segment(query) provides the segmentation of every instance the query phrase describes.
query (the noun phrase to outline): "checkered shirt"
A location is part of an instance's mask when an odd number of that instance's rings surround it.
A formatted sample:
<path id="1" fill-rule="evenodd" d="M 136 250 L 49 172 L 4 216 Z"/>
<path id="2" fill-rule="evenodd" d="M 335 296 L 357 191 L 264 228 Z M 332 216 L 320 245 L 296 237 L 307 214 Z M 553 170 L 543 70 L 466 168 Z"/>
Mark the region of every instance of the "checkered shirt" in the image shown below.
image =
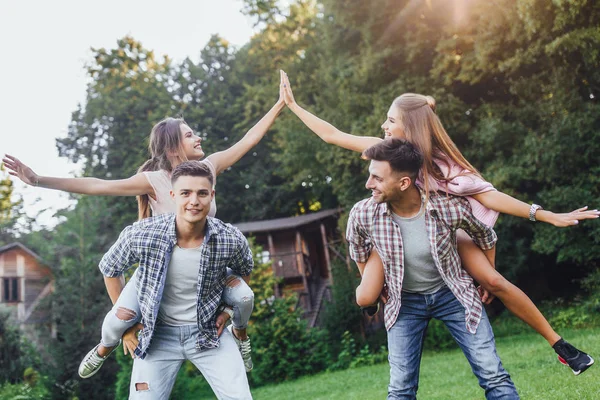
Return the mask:
<path id="1" fill-rule="evenodd" d="M 144 328 L 139 337 L 139 344 L 135 351 L 136 356 L 144 358 L 150 345 L 156 323 L 168 268 L 173 249 L 176 244 L 175 214 L 164 214 L 154 217 L 145 219 L 125 228 L 116 242 L 103 257 L 99 265 L 101 272 L 108 277 L 120 276 L 131 266 L 138 262 L 137 294 Z M 238 229 L 215 218 L 207 217 L 207 228 L 204 241 L 202 246 L 197 289 L 197 322 L 200 333 L 196 342 L 197 349 L 217 348 L 219 344 L 215 322 L 215 316 L 225 285 L 227 266 L 241 276 L 248 276 L 253 268 L 253 258 L 247 240 Z"/>
<path id="2" fill-rule="evenodd" d="M 470 205 L 465 198 L 432 192 L 426 206 L 425 215 L 426 226 L 433 258 L 436 267 L 445 283 L 464 307 L 466 327 L 469 332 L 475 333 L 482 314 L 482 303 L 471 277 L 461 266 L 461 261 L 457 249 L 456 230 L 460 228 L 466 231 L 481 249 L 486 250 L 493 248 L 497 240 L 494 230 L 481 222 L 473 216 Z M 404 257 L 402 239 L 400 229 L 393 220 L 391 212 L 386 203 L 377 204 L 370 198 L 361 201 L 354 206 L 350 213 L 347 228 L 347 237 L 351 258 L 359 263 L 366 263 L 374 246 L 383 261 L 385 280 L 388 290 L 389 299 L 384 310 L 385 325 L 388 330 L 394 325 L 400 311 L 402 286 L 404 271 Z"/>

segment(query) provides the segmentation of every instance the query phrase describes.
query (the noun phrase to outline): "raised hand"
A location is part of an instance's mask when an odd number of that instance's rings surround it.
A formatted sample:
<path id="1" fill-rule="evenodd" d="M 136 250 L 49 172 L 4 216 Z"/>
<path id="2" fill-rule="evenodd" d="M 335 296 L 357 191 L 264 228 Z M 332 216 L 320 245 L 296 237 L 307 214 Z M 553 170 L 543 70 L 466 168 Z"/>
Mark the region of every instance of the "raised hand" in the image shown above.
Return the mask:
<path id="1" fill-rule="evenodd" d="M 281 78 L 280 90 L 282 90 L 284 99 L 285 102 L 288 107 L 291 105 L 295 104 L 295 100 L 287 74 L 282 70 L 280 70 Z"/>
<path id="2" fill-rule="evenodd" d="M 7 169 L 9 174 L 17 177 L 25 183 L 31 185 L 36 186 L 38 182 L 38 175 L 30 168 L 21 162 L 20 160 L 13 156 L 6 154 L 2 160 L 3 164 Z"/>
<path id="3" fill-rule="evenodd" d="M 597 219 L 600 215 L 600 211 L 596 210 L 587 210 L 587 206 L 575 210 L 568 213 L 555 213 L 550 217 L 548 222 L 557 227 L 566 227 L 576 225 L 578 224 L 580 220 L 591 219 Z"/>
<path id="4" fill-rule="evenodd" d="M 284 87 L 284 77 L 285 73 L 281 70 L 280 71 L 280 79 L 279 94 L 279 98 L 277 102 L 277 104 L 283 105 L 283 107 L 285 106 Z"/>

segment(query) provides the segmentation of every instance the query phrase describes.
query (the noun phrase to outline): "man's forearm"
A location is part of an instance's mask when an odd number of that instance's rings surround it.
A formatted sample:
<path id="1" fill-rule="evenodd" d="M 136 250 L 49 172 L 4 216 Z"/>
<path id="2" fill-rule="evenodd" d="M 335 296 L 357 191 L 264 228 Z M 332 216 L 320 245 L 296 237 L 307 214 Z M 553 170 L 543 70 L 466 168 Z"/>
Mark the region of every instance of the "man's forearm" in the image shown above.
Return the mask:
<path id="1" fill-rule="evenodd" d="M 123 275 L 116 277 L 104 277 L 105 285 L 109 296 L 114 306 L 116 302 L 125 285 L 125 281 Z"/>
<path id="2" fill-rule="evenodd" d="M 495 268 L 495 260 L 496 246 L 495 246 L 491 249 L 487 250 L 483 250 L 484 255 L 485 255 L 489 262 L 490 262 L 491 266 Z"/>

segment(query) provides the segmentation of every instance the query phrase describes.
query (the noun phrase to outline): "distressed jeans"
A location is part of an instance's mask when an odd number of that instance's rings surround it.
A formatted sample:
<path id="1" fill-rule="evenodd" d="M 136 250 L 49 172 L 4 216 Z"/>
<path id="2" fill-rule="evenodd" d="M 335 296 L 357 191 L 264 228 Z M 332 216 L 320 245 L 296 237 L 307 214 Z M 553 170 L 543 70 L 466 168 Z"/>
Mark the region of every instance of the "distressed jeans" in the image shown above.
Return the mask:
<path id="1" fill-rule="evenodd" d="M 388 389 L 388 399 L 416 399 L 417 395 L 421 357 L 426 329 L 430 319 L 435 318 L 444 323 L 464 353 L 488 400 L 507 400 L 520 399 L 516 389 L 508 373 L 503 367 L 496 350 L 493 332 L 485 310 L 475 335 L 466 330 L 464 308 L 448 288 L 444 287 L 434 294 L 427 295 L 402 292 L 402 305 L 396 322 L 388 332 L 388 340 L 390 371 L 390 383 Z"/>
<path id="2" fill-rule="evenodd" d="M 244 366 L 239 350 L 229 330 L 224 330 L 220 338 L 220 344 L 218 348 L 200 351 L 196 347 L 196 338 L 199 332 L 197 325 L 174 326 L 159 324 L 155 328 L 151 344 L 147 355 L 144 359 L 136 358 L 133 365 L 130 387 L 130 394 L 129 399 L 151 399 L 155 400 L 168 399 L 174 385 L 178 371 L 185 360 L 189 360 L 197 367 L 211 387 L 214 393 L 218 399 L 244 400 L 252 399 Z"/>
<path id="3" fill-rule="evenodd" d="M 137 270 L 132 277 L 122 290 L 117 301 L 111 310 L 107 314 L 102 325 L 102 331 L 101 344 L 106 347 L 112 347 L 118 345 L 119 341 L 122 337 L 125 331 L 140 321 L 140 310 L 137 297 Z M 227 304 L 233 307 L 234 315 L 231 322 L 236 329 L 242 329 L 247 327 L 253 309 L 254 301 L 254 294 L 251 289 L 241 277 L 233 273 L 232 269 L 227 269 L 227 282 L 223 294 L 222 301 Z M 127 310 L 126 314 L 132 318 L 121 319 L 117 315 L 119 309 Z"/>

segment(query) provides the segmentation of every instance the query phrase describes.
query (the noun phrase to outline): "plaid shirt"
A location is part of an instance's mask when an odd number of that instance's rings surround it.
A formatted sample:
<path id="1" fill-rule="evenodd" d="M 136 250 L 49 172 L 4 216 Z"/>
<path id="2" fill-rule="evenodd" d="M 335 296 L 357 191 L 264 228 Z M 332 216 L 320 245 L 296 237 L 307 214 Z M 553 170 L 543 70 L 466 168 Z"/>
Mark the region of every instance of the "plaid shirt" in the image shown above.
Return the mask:
<path id="1" fill-rule="evenodd" d="M 493 248 L 497 240 L 495 232 L 473 216 L 468 201 L 464 198 L 432 192 L 426 206 L 425 221 L 433 258 L 436 267 L 445 283 L 464 307 L 466 327 L 469 332 L 475 333 L 482 314 L 482 303 L 471 277 L 461 266 L 461 261 L 457 250 L 456 229 L 463 229 L 470 235 L 480 248 L 487 250 Z M 389 330 L 394 324 L 400 312 L 402 284 L 404 273 L 404 254 L 400 229 L 393 220 L 391 212 L 386 203 L 377 204 L 370 198 L 361 201 L 354 206 L 350 213 L 347 228 L 347 236 L 351 258 L 359 263 L 366 263 L 374 245 L 384 263 L 384 272 L 389 298 L 384 311 L 385 326 Z"/>
<path id="2" fill-rule="evenodd" d="M 150 345 L 164 288 L 167 270 L 176 241 L 175 214 L 164 214 L 154 217 L 145 219 L 125 228 L 116 242 L 102 258 L 99 267 L 103 275 L 110 277 L 121 276 L 124 271 L 135 263 L 139 263 L 137 292 L 144 328 L 139 337 L 139 344 L 135 351 L 136 356 L 144 358 Z M 196 342 L 197 349 L 217 348 L 219 344 L 215 322 L 215 314 L 225 287 L 226 267 L 230 268 L 236 273 L 243 276 L 249 275 L 253 267 L 253 258 L 247 240 L 238 229 L 215 218 L 207 217 L 206 235 L 202 246 L 197 288 L 197 322 L 200 333 Z"/>

